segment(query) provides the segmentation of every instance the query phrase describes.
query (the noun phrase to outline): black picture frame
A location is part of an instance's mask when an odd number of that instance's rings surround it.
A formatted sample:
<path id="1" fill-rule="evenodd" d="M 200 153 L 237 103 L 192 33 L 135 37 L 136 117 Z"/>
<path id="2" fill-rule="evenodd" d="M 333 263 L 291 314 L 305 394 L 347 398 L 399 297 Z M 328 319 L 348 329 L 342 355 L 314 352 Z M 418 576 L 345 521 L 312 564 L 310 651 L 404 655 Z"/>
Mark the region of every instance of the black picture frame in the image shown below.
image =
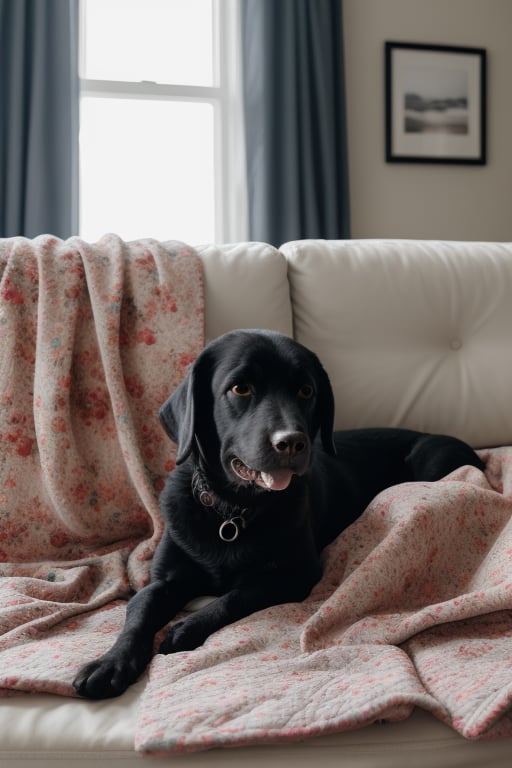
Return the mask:
<path id="1" fill-rule="evenodd" d="M 486 135 L 487 131 L 486 96 L 486 50 L 482 48 L 400 42 L 385 42 L 385 149 L 387 162 L 410 163 L 439 163 L 484 165 L 487 160 Z"/>

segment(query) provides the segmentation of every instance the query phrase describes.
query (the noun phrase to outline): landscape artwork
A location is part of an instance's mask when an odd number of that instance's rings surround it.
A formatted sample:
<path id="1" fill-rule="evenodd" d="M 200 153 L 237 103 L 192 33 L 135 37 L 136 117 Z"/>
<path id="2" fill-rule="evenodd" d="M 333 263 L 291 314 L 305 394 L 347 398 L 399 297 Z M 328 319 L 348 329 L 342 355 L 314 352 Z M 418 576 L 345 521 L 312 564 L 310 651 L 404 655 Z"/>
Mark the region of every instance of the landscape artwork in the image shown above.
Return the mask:
<path id="1" fill-rule="evenodd" d="M 453 70 L 445 72 L 443 78 L 439 78 L 439 72 L 435 69 L 413 69 L 408 72 L 409 84 L 404 94 L 404 118 L 403 129 L 405 133 L 420 133 L 424 132 L 458 134 L 467 134 L 469 129 L 468 97 L 468 79 L 467 72 L 463 70 Z"/>
<path id="2" fill-rule="evenodd" d="M 386 43 L 386 161 L 391 162 L 451 162 L 481 164 L 485 163 L 485 50 L 401 43 Z"/>

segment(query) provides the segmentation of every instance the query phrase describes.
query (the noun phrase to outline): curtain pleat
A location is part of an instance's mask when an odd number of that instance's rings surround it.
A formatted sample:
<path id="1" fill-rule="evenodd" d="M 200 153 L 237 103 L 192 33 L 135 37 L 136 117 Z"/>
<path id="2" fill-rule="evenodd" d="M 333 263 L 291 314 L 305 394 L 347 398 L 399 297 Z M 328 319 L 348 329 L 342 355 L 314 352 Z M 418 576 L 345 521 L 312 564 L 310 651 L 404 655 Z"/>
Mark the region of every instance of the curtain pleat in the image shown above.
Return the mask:
<path id="1" fill-rule="evenodd" d="M 45 232 L 65 238 L 78 233 L 78 143 L 79 121 L 78 36 L 78 0 L 0 0 L 0 237 L 20 235 L 32 237 Z"/>
<path id="2" fill-rule="evenodd" d="M 250 238 L 279 245 L 288 240 L 307 238 L 345 238 L 350 236 L 347 144 L 345 106 L 342 9 L 341 0 L 242 0 L 242 41 L 245 127 Z"/>

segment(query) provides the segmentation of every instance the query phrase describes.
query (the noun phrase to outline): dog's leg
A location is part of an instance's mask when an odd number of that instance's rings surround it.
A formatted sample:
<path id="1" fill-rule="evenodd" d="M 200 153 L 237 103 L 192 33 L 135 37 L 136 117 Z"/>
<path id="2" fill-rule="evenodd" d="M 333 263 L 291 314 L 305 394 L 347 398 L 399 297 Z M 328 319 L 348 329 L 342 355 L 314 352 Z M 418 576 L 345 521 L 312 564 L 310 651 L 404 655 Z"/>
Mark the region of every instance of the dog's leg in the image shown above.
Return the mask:
<path id="1" fill-rule="evenodd" d="M 193 649 L 198 647 L 214 632 L 257 611 L 279 604 L 291 602 L 300 602 L 308 596 L 313 586 L 321 577 L 320 563 L 315 559 L 308 567 L 304 564 L 302 573 L 290 571 L 282 574 L 276 573 L 275 578 L 270 581 L 263 576 L 255 583 L 240 586 L 231 590 L 194 613 L 173 625 L 158 652 L 165 654 Z"/>
<path id="2" fill-rule="evenodd" d="M 411 451 L 405 460 L 411 469 L 415 480 L 437 481 L 461 466 L 468 465 L 474 466 L 483 471 L 485 470 L 485 464 L 469 445 L 457 438 L 441 435 L 422 435 L 414 444 Z"/>
<path id="3" fill-rule="evenodd" d="M 159 648 L 159 652 L 165 654 L 194 649 L 201 645 L 213 633 L 227 625 L 236 621 L 250 614 L 274 604 L 281 602 L 278 598 L 272 599 L 257 589 L 253 590 L 234 589 L 213 601 L 196 612 L 173 625 Z"/>
<path id="4" fill-rule="evenodd" d="M 186 588 L 171 581 L 153 581 L 135 595 L 128 603 L 124 628 L 115 643 L 104 655 L 84 666 L 73 681 L 74 688 L 80 696 L 95 699 L 102 699 L 120 695 L 143 673 L 153 654 L 154 635 L 183 608 L 189 598 Z"/>

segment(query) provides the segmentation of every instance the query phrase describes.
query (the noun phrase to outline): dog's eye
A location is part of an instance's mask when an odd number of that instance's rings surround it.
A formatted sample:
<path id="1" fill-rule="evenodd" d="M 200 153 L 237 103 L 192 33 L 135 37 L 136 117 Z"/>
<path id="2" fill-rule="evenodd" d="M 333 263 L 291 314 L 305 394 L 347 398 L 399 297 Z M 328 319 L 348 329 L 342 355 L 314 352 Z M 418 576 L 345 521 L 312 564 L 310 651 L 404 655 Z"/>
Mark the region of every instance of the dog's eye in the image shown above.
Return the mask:
<path id="1" fill-rule="evenodd" d="M 249 397 L 253 394 L 249 385 L 244 383 L 239 383 L 232 386 L 230 391 L 235 395 L 241 397 Z"/>
<path id="2" fill-rule="evenodd" d="M 299 398 L 304 399 L 310 399 L 314 394 L 314 389 L 312 385 L 308 384 L 303 384 L 299 389 L 297 394 Z"/>

